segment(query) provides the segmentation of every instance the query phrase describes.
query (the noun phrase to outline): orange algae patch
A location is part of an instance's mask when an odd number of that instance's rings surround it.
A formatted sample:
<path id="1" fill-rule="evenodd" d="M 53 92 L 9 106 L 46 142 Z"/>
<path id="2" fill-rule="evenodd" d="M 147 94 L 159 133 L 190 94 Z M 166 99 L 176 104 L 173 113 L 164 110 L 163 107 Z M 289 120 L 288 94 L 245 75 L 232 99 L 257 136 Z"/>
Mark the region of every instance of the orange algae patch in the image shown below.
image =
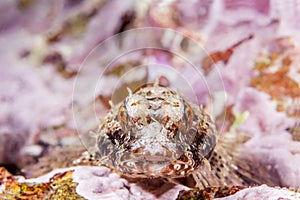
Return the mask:
<path id="1" fill-rule="evenodd" d="M 263 57 L 263 61 L 259 61 L 255 63 L 254 69 L 258 71 L 258 75 L 252 78 L 250 85 L 261 91 L 268 93 L 272 98 L 272 99 L 276 100 L 278 105 L 277 108 L 278 111 L 285 111 L 284 101 L 287 99 L 295 99 L 300 97 L 300 89 L 299 84 L 294 78 L 293 73 L 291 76 L 291 69 L 297 67 L 298 67 L 297 62 L 295 59 L 295 55 L 299 55 L 300 53 L 291 43 L 290 38 L 281 38 L 274 41 L 275 45 L 280 49 L 276 52 L 273 52 Z M 300 69 L 295 72 L 300 74 Z"/>
<path id="2" fill-rule="evenodd" d="M 43 183 L 38 183 L 18 182 L 18 178 L 9 173 L 5 168 L 0 168 L 0 186 L 4 186 L 4 190 L 0 194 L 0 199 L 25 199 L 29 200 L 42 199 L 80 199 L 85 199 L 76 193 L 76 187 L 78 183 L 72 181 L 73 170 L 57 174 L 52 177 L 49 182 Z"/>

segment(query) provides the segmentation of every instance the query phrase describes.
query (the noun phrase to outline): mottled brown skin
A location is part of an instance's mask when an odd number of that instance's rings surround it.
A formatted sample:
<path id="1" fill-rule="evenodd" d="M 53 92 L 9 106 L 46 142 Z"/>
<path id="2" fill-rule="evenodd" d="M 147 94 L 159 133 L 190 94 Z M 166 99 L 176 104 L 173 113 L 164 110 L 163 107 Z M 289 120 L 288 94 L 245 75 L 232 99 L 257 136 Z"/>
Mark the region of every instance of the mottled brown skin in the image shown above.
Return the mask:
<path id="1" fill-rule="evenodd" d="M 96 150 L 94 154 L 100 165 L 104 165 L 117 172 L 121 175 L 130 179 L 134 178 L 162 178 L 175 183 L 183 184 L 189 187 L 204 188 L 213 186 L 218 187 L 240 185 L 249 185 L 265 183 L 269 185 L 277 185 L 278 180 L 271 169 L 251 160 L 244 159 L 238 156 L 240 145 L 245 142 L 243 137 L 234 135 L 234 133 L 229 133 L 218 138 L 218 143 L 216 146 L 217 136 L 215 126 L 209 114 L 206 113 L 202 106 L 196 105 L 171 89 L 154 84 L 140 89 L 134 93 L 130 91 L 124 101 L 117 105 L 113 106 L 103 120 L 101 125 L 96 133 Z"/>
<path id="2" fill-rule="evenodd" d="M 126 176 L 132 177 L 153 178 L 157 177 L 170 178 L 175 178 L 186 177 L 199 169 L 203 165 L 205 160 L 210 159 L 216 143 L 216 133 L 214 124 L 210 116 L 205 112 L 203 108 L 192 103 L 176 92 L 168 88 L 155 85 L 150 85 L 140 89 L 133 94 L 130 92 L 126 99 L 118 105 L 113 107 L 106 116 L 97 134 L 97 153 L 103 164 L 117 171 Z"/>

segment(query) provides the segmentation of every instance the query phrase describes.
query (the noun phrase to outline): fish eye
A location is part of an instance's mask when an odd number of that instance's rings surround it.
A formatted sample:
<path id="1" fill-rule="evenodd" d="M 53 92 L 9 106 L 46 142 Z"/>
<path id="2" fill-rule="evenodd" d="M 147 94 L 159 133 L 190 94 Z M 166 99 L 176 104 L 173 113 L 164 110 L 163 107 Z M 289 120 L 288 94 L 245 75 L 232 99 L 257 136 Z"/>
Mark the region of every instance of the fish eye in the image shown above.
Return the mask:
<path id="1" fill-rule="evenodd" d="M 191 126 L 193 121 L 194 113 L 190 105 L 184 100 L 183 101 L 184 107 L 184 111 L 183 120 L 186 125 L 186 127 L 188 130 Z"/>
<path id="2" fill-rule="evenodd" d="M 119 108 L 117 117 L 119 122 L 120 122 L 122 127 L 124 128 L 126 125 L 128 121 L 128 114 L 126 109 L 124 105 L 121 105 Z"/>

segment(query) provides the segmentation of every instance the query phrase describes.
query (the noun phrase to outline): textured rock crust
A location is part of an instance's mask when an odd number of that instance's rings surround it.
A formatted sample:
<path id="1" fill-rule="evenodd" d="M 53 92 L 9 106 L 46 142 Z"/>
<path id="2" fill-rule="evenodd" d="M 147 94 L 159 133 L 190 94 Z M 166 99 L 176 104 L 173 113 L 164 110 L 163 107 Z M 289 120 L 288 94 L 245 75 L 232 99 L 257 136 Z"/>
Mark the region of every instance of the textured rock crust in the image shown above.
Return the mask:
<path id="1" fill-rule="evenodd" d="M 78 144 L 82 142 L 87 146 L 94 146 L 83 137 L 91 130 L 96 130 L 99 124 L 99 119 L 109 107 L 109 99 L 112 94 L 114 100 L 120 100 L 125 95 L 126 87 L 140 85 L 146 81 L 150 82 L 159 76 L 172 88 L 180 88 L 186 97 L 212 108 L 221 135 L 231 130 L 245 134 L 249 139 L 242 147 L 241 157 L 269 168 L 278 186 L 300 188 L 300 134 L 299 130 L 300 68 L 300 9 L 299 2 L 295 0 L 284 2 L 280 0 L 210 1 L 149 1 L 97 0 L 91 1 L 69 0 L 54 1 L 13 0 L 0 2 L 0 163 L 11 171 L 16 171 L 33 163 L 56 147 Z M 143 197 L 150 199 L 175 199 L 179 191 L 186 188 L 182 186 L 165 183 L 160 183 L 160 189 L 147 188 L 147 183 L 133 183 L 121 178 L 104 167 L 72 167 L 33 179 L 16 178 L 2 170 L 0 181 L 0 197 L 10 198 L 9 193 L 20 195 L 22 189 L 34 199 L 64 194 L 48 178 L 53 177 L 60 185 L 69 188 L 70 195 L 76 189 L 75 199 L 81 197 L 91 199 L 103 198 L 136 199 Z M 268 199 L 297 199 L 290 190 L 273 188 L 263 185 L 243 190 L 228 198 L 257 199 L 257 196 Z M 152 41 L 150 36 L 146 34 L 139 40 L 134 36 L 118 37 L 110 43 L 105 43 L 106 39 L 125 30 L 143 27 L 153 27 L 170 28 L 181 33 L 179 38 L 172 33 L 158 35 L 159 41 Z M 158 50 L 143 49 L 139 51 L 124 51 L 126 47 L 137 47 L 148 43 L 165 47 Z M 158 63 L 168 67 L 143 67 L 129 73 L 133 66 L 143 66 L 151 63 Z M 181 38 L 185 36 L 198 44 L 197 48 Z M 54 174 L 71 170 L 75 171 L 54 178 Z M 48 164 L 50 170 L 61 165 Z M 195 68 L 204 73 L 198 78 Z M 98 80 L 99 74 L 103 74 L 102 80 Z M 60 182 L 66 177 L 66 185 Z M 105 70 L 111 60 L 111 67 Z M 178 55 L 188 59 L 188 63 Z M 207 104 L 211 97 L 212 105 Z M 235 121 L 237 116 L 243 120 Z M 190 63 L 196 63 L 194 69 Z M 68 157 L 64 155 L 56 160 Z M 97 88 L 98 81 L 102 87 Z M 100 48 L 93 49 L 100 44 Z M 70 166 L 70 162 L 64 166 Z"/>

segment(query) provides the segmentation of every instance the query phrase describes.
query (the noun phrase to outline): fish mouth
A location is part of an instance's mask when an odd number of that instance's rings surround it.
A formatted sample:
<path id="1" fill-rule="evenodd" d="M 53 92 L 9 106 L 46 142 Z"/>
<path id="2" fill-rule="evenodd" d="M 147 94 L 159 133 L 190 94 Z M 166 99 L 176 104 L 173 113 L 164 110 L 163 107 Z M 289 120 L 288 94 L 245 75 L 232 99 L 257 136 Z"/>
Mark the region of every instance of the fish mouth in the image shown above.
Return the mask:
<path id="1" fill-rule="evenodd" d="M 177 159 L 184 153 L 184 149 L 176 144 L 172 143 L 168 143 L 156 141 L 148 141 L 148 142 L 143 144 L 143 145 L 140 144 L 135 146 L 131 149 L 132 159 L 134 160 L 138 160 L 156 162 L 170 162 Z"/>
<path id="2" fill-rule="evenodd" d="M 165 170 L 167 166 L 168 166 L 180 157 L 184 153 L 176 149 L 172 148 L 168 148 L 162 145 L 155 141 L 154 146 L 152 141 L 150 145 L 140 146 L 136 146 L 130 150 L 119 155 L 120 157 L 118 158 L 120 165 L 117 166 L 124 174 L 128 174 L 133 175 L 139 177 L 159 177 L 163 174 L 160 173 Z"/>
<path id="3" fill-rule="evenodd" d="M 122 172 L 125 174 L 129 174 L 133 175 L 137 177 L 145 178 L 154 177 L 159 177 L 163 174 L 161 174 L 174 160 L 170 158 L 163 156 L 156 156 L 150 155 L 152 156 L 146 155 L 134 155 L 129 159 L 123 162 L 122 166 L 131 166 L 127 168 L 122 167 Z"/>
<path id="4" fill-rule="evenodd" d="M 150 155 L 136 154 L 131 160 L 131 161 L 136 162 L 140 162 L 140 161 L 152 163 L 152 164 L 157 163 L 170 163 L 175 159 L 170 159 L 172 158 L 168 157 L 161 155 Z"/>

